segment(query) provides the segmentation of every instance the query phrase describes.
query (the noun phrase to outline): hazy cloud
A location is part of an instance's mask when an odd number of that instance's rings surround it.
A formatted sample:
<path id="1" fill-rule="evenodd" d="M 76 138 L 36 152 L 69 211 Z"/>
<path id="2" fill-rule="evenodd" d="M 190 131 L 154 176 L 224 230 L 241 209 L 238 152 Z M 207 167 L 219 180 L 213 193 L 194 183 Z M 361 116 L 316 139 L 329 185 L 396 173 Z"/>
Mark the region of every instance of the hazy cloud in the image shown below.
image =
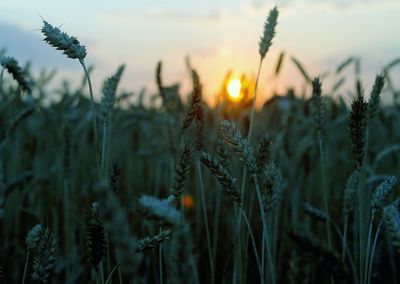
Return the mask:
<path id="1" fill-rule="evenodd" d="M 330 5 L 336 8 L 343 9 L 350 8 L 361 5 L 365 6 L 380 5 L 388 3 L 396 3 L 400 2 L 396 0 L 378 0 L 380 1 L 374 0 L 280 0 L 276 2 L 279 7 L 283 7 L 288 6 L 299 3 L 311 5 Z M 264 8 L 265 5 L 270 5 L 271 4 L 269 0 L 252 0 L 252 6 L 257 9 Z"/>
<path id="2" fill-rule="evenodd" d="M 187 21 L 193 21 L 191 20 L 201 21 L 205 20 L 206 21 L 215 21 L 221 19 L 221 14 L 217 10 L 203 11 L 205 12 L 199 11 L 200 12 L 193 11 L 181 10 L 170 8 L 160 6 L 158 7 L 153 7 L 145 11 L 144 15 L 157 18 Z"/>

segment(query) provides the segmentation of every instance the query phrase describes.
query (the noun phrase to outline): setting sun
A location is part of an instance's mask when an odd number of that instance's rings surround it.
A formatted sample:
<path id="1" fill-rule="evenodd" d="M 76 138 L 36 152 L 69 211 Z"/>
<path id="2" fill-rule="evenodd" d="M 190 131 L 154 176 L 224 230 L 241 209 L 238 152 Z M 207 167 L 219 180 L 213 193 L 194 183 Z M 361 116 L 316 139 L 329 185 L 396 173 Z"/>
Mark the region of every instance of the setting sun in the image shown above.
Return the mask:
<path id="1" fill-rule="evenodd" d="M 233 79 L 228 83 L 227 87 L 227 91 L 229 96 L 230 101 L 237 102 L 241 100 L 243 95 L 242 96 L 241 89 L 241 81 L 238 79 Z"/>

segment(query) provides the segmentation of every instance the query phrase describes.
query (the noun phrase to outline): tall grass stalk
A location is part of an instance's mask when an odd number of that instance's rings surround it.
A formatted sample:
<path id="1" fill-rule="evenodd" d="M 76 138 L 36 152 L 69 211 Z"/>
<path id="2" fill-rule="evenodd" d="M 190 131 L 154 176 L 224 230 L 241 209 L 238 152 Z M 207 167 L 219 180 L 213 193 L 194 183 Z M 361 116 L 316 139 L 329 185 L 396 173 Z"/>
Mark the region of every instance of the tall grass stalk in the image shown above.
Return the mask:
<path id="1" fill-rule="evenodd" d="M 371 277 L 372 269 L 374 258 L 376 248 L 379 234 L 382 226 L 383 222 L 381 221 L 378 226 L 377 230 L 375 234 L 374 241 L 372 247 L 371 256 L 369 260 L 367 279 L 367 283 L 370 284 L 371 282 Z"/>
<path id="2" fill-rule="evenodd" d="M 371 214 L 371 215 L 368 232 L 367 241 L 366 253 L 364 271 L 364 283 L 367 283 L 368 272 L 369 264 L 369 260 L 368 262 L 370 250 L 370 246 L 372 234 L 373 224 L 374 223 L 375 211 L 373 210 Z M 373 257 L 373 255 L 371 255 L 371 260 Z"/>
<path id="3" fill-rule="evenodd" d="M 99 148 L 98 135 L 97 120 L 96 118 L 97 114 L 95 104 L 92 85 L 90 75 L 83 59 L 79 59 L 79 61 L 84 71 L 88 85 L 90 97 L 90 102 L 92 113 L 93 128 L 94 134 L 94 141 L 95 151 L 96 163 L 98 175 L 100 178 L 101 174 L 101 171 L 99 159 L 98 146 Z"/>
<path id="4" fill-rule="evenodd" d="M 104 274 L 103 261 L 101 261 L 99 265 L 99 271 L 101 284 L 104 284 L 105 282 Z"/>
<path id="5" fill-rule="evenodd" d="M 212 241 L 213 249 L 212 253 L 213 257 L 213 263 L 217 264 L 217 252 L 219 236 L 219 228 L 221 212 L 221 197 L 222 193 L 218 187 L 216 194 L 215 203 L 215 208 L 213 224 L 213 239 Z"/>
<path id="6" fill-rule="evenodd" d="M 159 276 L 160 282 L 158 283 L 163 284 L 163 273 L 162 256 L 162 243 L 160 243 L 158 247 L 158 251 L 159 259 L 158 257 L 159 269 Z M 162 233 L 162 229 L 160 225 L 159 231 L 160 235 Z"/>
<path id="7" fill-rule="evenodd" d="M 23 275 L 22 280 L 22 284 L 25 284 L 26 281 L 26 277 L 29 264 L 30 255 L 30 251 L 28 251 L 27 254 L 24 267 Z"/>
<path id="8" fill-rule="evenodd" d="M 244 208 L 240 206 L 239 211 L 240 209 L 241 215 L 242 215 L 249 233 L 252 245 L 253 250 L 255 255 L 258 268 L 260 275 L 261 284 L 262 283 L 264 283 L 264 268 L 260 262 L 260 258 L 258 253 L 257 248 L 252 230 Z"/>
<path id="9" fill-rule="evenodd" d="M 321 177 L 323 189 L 323 195 L 324 209 L 327 214 L 329 211 L 328 207 L 328 203 L 329 193 L 326 180 L 326 176 L 325 163 L 324 155 L 322 137 L 320 129 L 318 132 L 318 139 L 320 158 L 320 165 Z M 328 242 L 328 245 L 330 249 L 332 248 L 332 244 L 331 233 L 329 224 L 326 224 L 326 230 Z"/>
<path id="10" fill-rule="evenodd" d="M 268 258 L 267 263 L 268 263 L 268 267 L 271 279 L 271 283 L 276 283 L 275 280 L 276 280 L 274 271 L 273 266 L 274 268 L 273 261 L 271 251 L 271 245 L 269 241 L 268 227 L 266 217 L 264 211 L 263 201 L 262 199 L 261 192 L 259 187 L 257 175 L 254 173 L 252 176 L 254 183 L 257 195 L 258 202 L 261 216 L 263 228 L 262 249 L 262 254 L 261 261 L 262 269 L 264 269 L 264 253 L 265 249 L 267 250 L 267 254 Z"/>
<path id="11" fill-rule="evenodd" d="M 208 217 L 206 205 L 205 195 L 205 191 L 203 181 L 203 177 L 200 162 L 200 160 L 197 160 L 196 163 L 199 179 L 200 193 L 204 218 L 204 222 L 206 233 L 207 244 L 209 261 L 211 273 L 211 283 L 215 283 L 215 268 L 213 262 L 213 256 L 212 251 L 210 234 L 209 230 Z"/>
<path id="12" fill-rule="evenodd" d="M 252 132 L 253 134 L 254 122 L 255 106 L 256 102 L 257 92 L 259 80 L 263 59 L 264 58 L 260 58 L 255 85 L 253 98 L 252 99 L 252 104 L 250 116 L 250 120 L 248 137 L 248 141 L 251 142 Z"/>

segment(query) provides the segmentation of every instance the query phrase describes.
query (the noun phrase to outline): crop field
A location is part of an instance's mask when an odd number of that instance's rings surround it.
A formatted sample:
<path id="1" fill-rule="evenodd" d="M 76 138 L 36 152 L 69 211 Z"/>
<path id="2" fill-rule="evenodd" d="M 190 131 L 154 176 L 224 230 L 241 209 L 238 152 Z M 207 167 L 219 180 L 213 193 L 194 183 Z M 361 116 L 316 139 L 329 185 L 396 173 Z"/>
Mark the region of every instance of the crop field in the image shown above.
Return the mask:
<path id="1" fill-rule="evenodd" d="M 84 63 L 91 50 L 68 32 L 44 20 L 40 31 L 44 41 L 82 68 L 82 83 L 76 88 L 66 84 L 58 86 L 50 101 L 47 86 L 53 80 L 51 71 L 35 75 L 28 66 L 22 66 L 9 50 L 0 52 L 0 283 L 239 283 L 400 283 L 400 198 L 397 179 L 400 173 L 400 98 L 392 71 L 400 61 L 388 62 L 371 82 L 364 82 L 358 72 L 359 59 L 351 57 L 332 70 L 338 81 L 331 89 L 325 86 L 323 77 L 311 78 L 297 59 L 290 58 L 304 77 L 304 92 L 289 91 L 275 95 L 257 108 L 255 102 L 259 89 L 258 83 L 266 57 L 275 37 L 279 36 L 279 12 L 275 7 L 267 14 L 259 44 L 259 69 L 255 79 L 232 80 L 228 72 L 215 106 L 208 106 L 204 100 L 202 75 L 187 58 L 187 71 L 192 80 L 192 93 L 187 97 L 180 93 L 178 85 L 164 85 L 165 68 L 160 60 L 155 67 L 154 84 L 158 92 L 144 103 L 144 95 L 121 92 L 117 86 L 124 73 L 125 66 L 121 65 L 112 76 L 104 80 L 101 96 L 93 95 L 91 68 Z M 275 74 L 279 73 L 286 54 L 281 53 L 275 65 Z M 341 89 L 344 79 L 353 87 L 350 93 L 342 94 Z M 357 70 L 352 78 L 345 78 L 343 70 Z M 389 99 L 390 103 L 382 103 L 382 95 Z"/>

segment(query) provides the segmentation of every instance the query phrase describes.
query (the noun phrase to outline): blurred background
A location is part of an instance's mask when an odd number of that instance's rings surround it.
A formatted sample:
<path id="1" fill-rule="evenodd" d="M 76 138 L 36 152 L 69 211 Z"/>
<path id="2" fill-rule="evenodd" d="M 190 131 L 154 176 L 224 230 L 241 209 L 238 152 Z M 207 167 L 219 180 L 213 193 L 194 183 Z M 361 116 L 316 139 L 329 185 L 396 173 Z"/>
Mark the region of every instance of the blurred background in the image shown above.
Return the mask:
<path id="1" fill-rule="evenodd" d="M 136 92 L 146 87 L 146 94 L 155 93 L 154 73 L 157 61 L 162 60 L 164 65 L 163 76 L 166 84 L 181 82 L 181 94 L 185 97 L 191 88 L 190 79 L 185 64 L 185 57 L 189 56 L 192 64 L 198 71 L 204 86 L 205 98 L 209 104 L 213 105 L 228 70 L 232 71 L 231 76 L 239 78 L 244 74 L 251 78 L 255 75 L 259 58 L 258 43 L 268 11 L 276 4 L 280 11 L 277 36 L 263 66 L 259 101 L 265 101 L 274 91 L 283 93 L 289 86 L 301 90 L 304 78 L 291 60 L 292 56 L 302 63 L 309 76 L 324 75 L 324 87 L 330 89 L 338 81 L 328 74 L 351 55 L 360 59 L 362 79 L 366 82 L 372 82 L 376 73 L 381 71 L 383 67 L 398 56 L 400 52 L 398 29 L 400 25 L 400 1 L 392 0 L 285 0 L 268 1 L 258 0 L 134 0 L 105 1 L 101 0 L 69 1 L 37 0 L 33 1 L 19 0 L 0 0 L 0 48 L 5 48 L 8 55 L 13 56 L 23 63 L 30 61 L 34 70 L 38 72 L 42 69 L 57 69 L 57 74 L 52 86 L 58 86 L 61 79 L 67 79 L 79 85 L 81 74 L 80 65 L 62 55 L 43 42 L 41 32 L 41 17 L 71 35 L 75 36 L 87 47 L 88 53 L 87 61 L 95 66 L 93 78 L 98 97 L 103 80 L 112 74 L 121 62 L 128 65 L 121 84 L 123 89 Z M 274 76 L 277 61 L 282 51 L 286 52 L 279 76 Z M 342 94 L 347 95 L 345 82 Z M 399 70 L 394 70 L 395 77 L 400 75 Z M 373 86 L 368 84 L 364 87 L 368 90 Z M 347 77 L 354 73 L 349 69 Z M 354 88 L 351 82 L 347 88 Z"/>

